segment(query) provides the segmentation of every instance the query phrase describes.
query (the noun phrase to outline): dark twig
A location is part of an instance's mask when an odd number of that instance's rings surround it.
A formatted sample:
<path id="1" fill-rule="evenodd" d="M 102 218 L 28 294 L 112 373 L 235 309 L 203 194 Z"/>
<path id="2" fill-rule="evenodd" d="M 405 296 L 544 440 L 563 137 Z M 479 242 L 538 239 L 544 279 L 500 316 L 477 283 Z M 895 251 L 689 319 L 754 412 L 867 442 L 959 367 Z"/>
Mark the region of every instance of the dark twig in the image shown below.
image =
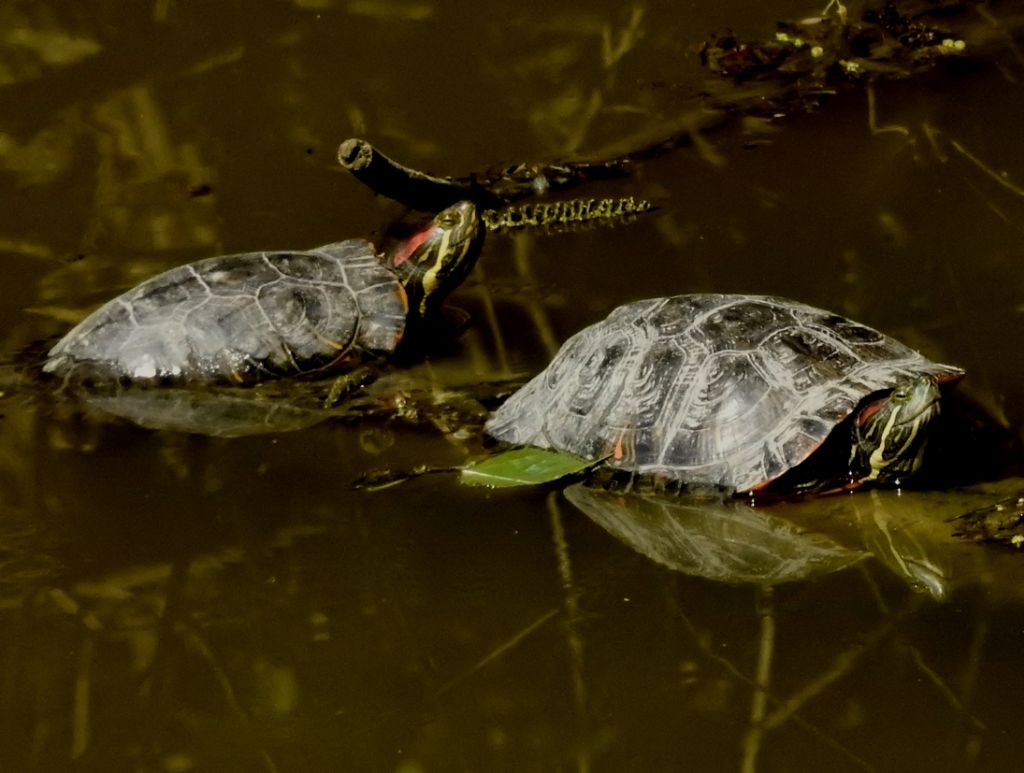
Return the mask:
<path id="1" fill-rule="evenodd" d="M 442 177 L 428 174 L 398 163 L 364 140 L 351 137 L 341 143 L 338 150 L 338 162 L 357 179 L 378 194 L 392 199 L 410 208 L 425 211 L 438 211 L 460 200 L 471 200 L 483 209 L 496 209 L 526 197 L 573 187 L 585 181 L 625 176 L 630 160 L 625 158 L 602 161 L 575 161 L 563 163 L 525 163 L 489 170 L 483 173 L 460 178 Z"/>
<path id="2" fill-rule="evenodd" d="M 340 144 L 337 155 L 340 164 L 357 179 L 379 194 L 399 202 L 413 209 L 424 211 L 439 211 L 461 200 L 471 200 L 479 206 L 496 207 L 505 203 L 502 199 L 471 182 L 430 175 L 407 167 L 393 160 L 364 140 L 351 137 Z"/>

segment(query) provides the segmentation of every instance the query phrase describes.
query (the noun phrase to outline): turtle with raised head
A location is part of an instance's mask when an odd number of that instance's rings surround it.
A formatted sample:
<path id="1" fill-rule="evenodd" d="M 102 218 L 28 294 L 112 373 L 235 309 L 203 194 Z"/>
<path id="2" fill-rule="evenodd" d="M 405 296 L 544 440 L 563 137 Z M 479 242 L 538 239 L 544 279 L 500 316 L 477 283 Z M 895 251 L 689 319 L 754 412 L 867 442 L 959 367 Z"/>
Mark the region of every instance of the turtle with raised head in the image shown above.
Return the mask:
<path id="1" fill-rule="evenodd" d="M 330 244 L 306 251 L 267 251 L 216 257 L 177 267 L 151 278 L 100 307 L 62 338 L 50 351 L 43 371 L 57 376 L 88 383 L 117 382 L 139 384 L 253 384 L 269 378 L 341 371 L 394 352 L 409 331 L 434 315 L 444 298 L 465 279 L 478 258 L 484 233 L 474 204 L 461 201 L 438 214 L 431 222 L 383 255 L 370 243 L 359 238 Z"/>

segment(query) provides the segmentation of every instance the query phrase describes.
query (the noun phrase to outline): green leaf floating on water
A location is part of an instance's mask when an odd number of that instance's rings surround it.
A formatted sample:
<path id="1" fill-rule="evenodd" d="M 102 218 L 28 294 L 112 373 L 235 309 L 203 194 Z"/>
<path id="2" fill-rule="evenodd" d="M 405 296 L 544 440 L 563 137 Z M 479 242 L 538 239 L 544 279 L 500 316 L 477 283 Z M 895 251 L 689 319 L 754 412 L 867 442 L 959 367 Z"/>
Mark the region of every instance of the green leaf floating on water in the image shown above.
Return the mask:
<path id="1" fill-rule="evenodd" d="M 521 448 L 503 452 L 470 464 L 461 470 L 461 481 L 466 485 L 492 487 L 496 488 L 550 483 L 585 471 L 599 463 L 564 452 L 535 448 Z"/>

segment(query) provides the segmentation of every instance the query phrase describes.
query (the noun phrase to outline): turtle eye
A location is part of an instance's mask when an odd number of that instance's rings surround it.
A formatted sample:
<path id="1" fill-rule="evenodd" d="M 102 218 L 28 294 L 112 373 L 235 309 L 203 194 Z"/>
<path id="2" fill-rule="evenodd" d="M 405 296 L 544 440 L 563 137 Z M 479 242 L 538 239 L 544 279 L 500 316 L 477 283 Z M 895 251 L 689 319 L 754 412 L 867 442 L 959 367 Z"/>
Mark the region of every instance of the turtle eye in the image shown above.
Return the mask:
<path id="1" fill-rule="evenodd" d="M 892 398 L 900 402 L 904 401 L 908 399 L 910 394 L 910 390 L 905 387 L 899 387 L 894 390 L 892 394 Z"/>
<path id="2" fill-rule="evenodd" d="M 437 223 L 444 227 L 452 227 L 458 224 L 459 219 L 457 214 L 452 212 L 443 212 L 437 216 Z"/>

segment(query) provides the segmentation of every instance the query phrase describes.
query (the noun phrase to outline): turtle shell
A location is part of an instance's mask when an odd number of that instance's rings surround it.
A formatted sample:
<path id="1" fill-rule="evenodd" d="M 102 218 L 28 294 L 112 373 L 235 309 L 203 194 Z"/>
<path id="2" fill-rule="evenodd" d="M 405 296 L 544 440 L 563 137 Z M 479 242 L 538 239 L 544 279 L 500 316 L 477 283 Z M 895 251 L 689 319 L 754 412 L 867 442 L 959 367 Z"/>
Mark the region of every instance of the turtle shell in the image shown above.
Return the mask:
<path id="1" fill-rule="evenodd" d="M 928 375 L 941 382 L 962 378 L 962 369 L 932 362 L 903 344 L 875 330 L 835 314 L 781 298 L 743 295 L 697 294 L 644 300 L 621 306 L 606 319 L 569 338 L 546 369 L 513 395 L 487 422 L 486 432 L 502 442 L 558 449 L 593 459 L 607 457 L 611 466 L 691 484 L 712 485 L 742 492 L 762 487 L 806 459 L 863 399 L 915 376 Z"/>
<path id="2" fill-rule="evenodd" d="M 217 257 L 174 268 L 144 282 L 99 308 L 72 330 L 49 353 L 44 372 L 85 381 L 117 380 L 147 383 L 254 383 L 264 378 L 300 374 L 341 367 L 393 351 L 405 330 L 407 311 L 406 293 L 392 270 L 382 263 L 371 243 L 357 239 L 330 244 L 303 252 L 258 252 Z"/>

